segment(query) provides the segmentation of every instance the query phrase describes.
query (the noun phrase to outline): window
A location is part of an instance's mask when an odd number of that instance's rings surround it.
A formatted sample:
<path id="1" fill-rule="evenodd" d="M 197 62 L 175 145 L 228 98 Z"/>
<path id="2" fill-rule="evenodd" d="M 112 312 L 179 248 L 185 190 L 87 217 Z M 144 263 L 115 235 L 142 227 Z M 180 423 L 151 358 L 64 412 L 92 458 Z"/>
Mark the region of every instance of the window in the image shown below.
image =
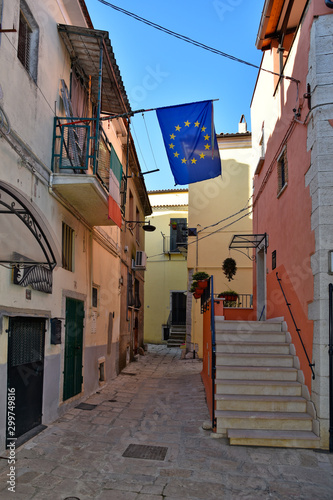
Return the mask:
<path id="1" fill-rule="evenodd" d="M 141 229 L 139 224 L 137 224 L 136 227 L 136 240 L 139 245 L 140 243 L 140 229 Z M 140 221 L 140 214 L 138 209 L 136 206 L 136 219 L 135 219 L 137 222 Z"/>
<path id="2" fill-rule="evenodd" d="M 138 279 L 135 279 L 134 284 L 134 307 L 138 309 L 139 308 L 141 307 L 140 294 L 140 284 Z"/>
<path id="3" fill-rule="evenodd" d="M 67 225 L 68 224 L 63 223 L 62 226 L 62 267 L 65 269 L 74 272 L 74 230 Z"/>
<path id="4" fill-rule="evenodd" d="M 278 159 L 277 167 L 278 177 L 278 181 L 277 196 L 279 197 L 282 193 L 287 185 L 288 179 L 288 170 L 287 153 L 287 149 L 286 146 Z"/>
<path id="5" fill-rule="evenodd" d="M 180 252 L 179 247 L 183 246 L 187 247 L 187 218 L 170 218 L 170 252 Z"/>
<path id="6" fill-rule="evenodd" d="M 97 308 L 98 304 L 98 288 L 94 286 L 92 288 L 92 306 L 93 308 Z"/>
<path id="7" fill-rule="evenodd" d="M 276 269 L 276 251 L 275 249 L 272 253 L 272 270 Z"/>
<path id="8" fill-rule="evenodd" d="M 34 81 L 37 82 L 38 51 L 39 37 L 39 28 L 33 17 L 29 8 L 24 0 L 21 0 L 20 5 L 20 12 L 17 54 L 18 58 Z"/>

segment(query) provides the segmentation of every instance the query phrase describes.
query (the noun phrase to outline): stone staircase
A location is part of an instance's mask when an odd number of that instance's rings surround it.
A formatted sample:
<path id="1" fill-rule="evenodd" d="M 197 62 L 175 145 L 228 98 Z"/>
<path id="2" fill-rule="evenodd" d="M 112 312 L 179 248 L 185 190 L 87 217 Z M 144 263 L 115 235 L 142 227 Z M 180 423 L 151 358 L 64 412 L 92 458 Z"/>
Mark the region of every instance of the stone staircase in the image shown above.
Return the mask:
<path id="1" fill-rule="evenodd" d="M 185 344 L 186 336 L 186 325 L 173 325 L 171 326 L 170 327 L 170 332 L 169 337 L 167 341 L 167 347 L 180 347 L 184 342 Z"/>
<path id="2" fill-rule="evenodd" d="M 217 424 L 216 432 L 228 437 L 231 445 L 273 446 L 278 447 L 320 448 L 320 439 L 313 430 L 318 430 L 314 407 L 309 398 L 308 390 L 304 383 L 303 373 L 299 369 L 299 364 L 289 333 L 283 331 L 283 323 L 268 321 L 264 322 L 226 321 L 219 317 L 215 317 L 216 327 L 216 374 L 215 415 Z"/>

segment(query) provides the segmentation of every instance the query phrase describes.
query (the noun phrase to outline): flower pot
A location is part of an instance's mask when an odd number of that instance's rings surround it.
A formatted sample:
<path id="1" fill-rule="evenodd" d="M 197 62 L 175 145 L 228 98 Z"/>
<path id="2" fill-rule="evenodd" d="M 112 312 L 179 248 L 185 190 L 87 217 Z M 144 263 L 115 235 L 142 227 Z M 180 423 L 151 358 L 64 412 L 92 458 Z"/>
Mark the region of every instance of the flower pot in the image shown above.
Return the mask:
<path id="1" fill-rule="evenodd" d="M 199 289 L 197 288 L 193 295 L 193 296 L 195 299 L 199 299 L 202 295 L 203 293 L 203 289 Z"/>
<path id="2" fill-rule="evenodd" d="M 198 284 L 198 288 L 200 289 L 204 289 L 207 288 L 208 284 L 208 281 L 206 280 L 201 280 L 196 284 Z"/>

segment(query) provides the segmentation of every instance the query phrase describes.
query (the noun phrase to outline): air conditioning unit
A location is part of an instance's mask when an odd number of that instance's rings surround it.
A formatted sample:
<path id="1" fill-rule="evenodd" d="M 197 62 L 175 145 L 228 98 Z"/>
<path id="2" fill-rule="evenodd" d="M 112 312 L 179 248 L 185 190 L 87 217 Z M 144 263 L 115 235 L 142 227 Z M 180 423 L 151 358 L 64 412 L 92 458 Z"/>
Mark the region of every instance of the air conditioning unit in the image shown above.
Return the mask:
<path id="1" fill-rule="evenodd" d="M 137 251 L 136 254 L 135 265 L 135 269 L 141 270 L 145 270 L 146 269 L 146 265 L 147 257 L 145 252 L 141 251 Z"/>

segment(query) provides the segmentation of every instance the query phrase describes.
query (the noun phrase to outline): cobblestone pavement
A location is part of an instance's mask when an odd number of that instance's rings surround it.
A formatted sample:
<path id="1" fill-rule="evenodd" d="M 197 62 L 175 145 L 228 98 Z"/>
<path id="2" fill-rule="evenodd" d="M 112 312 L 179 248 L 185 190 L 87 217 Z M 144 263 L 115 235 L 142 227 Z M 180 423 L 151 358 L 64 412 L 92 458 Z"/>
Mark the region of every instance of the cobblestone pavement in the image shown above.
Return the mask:
<path id="1" fill-rule="evenodd" d="M 16 493 L 9 492 L 7 483 L 9 470 L 8 460 L 0 460 L 0 496 L 1 500 L 14 499 L 63 500 L 67 498 L 85 500 L 155 500 L 216 499 L 331 500 L 333 496 L 333 454 L 308 450 L 244 447 L 230 447 L 226 439 L 213 439 L 210 432 L 202 429 L 202 422 L 210 420 L 200 375 L 202 363 L 198 360 L 180 360 L 180 349 L 149 345 L 148 354 L 128 366 L 118 377 L 85 402 L 96 405 L 93 410 L 73 409 L 38 435 L 19 448 L 16 453 Z M 149 452 L 167 451 L 165 457 L 139 458 L 123 457 L 125 451 L 131 444 L 155 447 L 143 449 Z"/>

